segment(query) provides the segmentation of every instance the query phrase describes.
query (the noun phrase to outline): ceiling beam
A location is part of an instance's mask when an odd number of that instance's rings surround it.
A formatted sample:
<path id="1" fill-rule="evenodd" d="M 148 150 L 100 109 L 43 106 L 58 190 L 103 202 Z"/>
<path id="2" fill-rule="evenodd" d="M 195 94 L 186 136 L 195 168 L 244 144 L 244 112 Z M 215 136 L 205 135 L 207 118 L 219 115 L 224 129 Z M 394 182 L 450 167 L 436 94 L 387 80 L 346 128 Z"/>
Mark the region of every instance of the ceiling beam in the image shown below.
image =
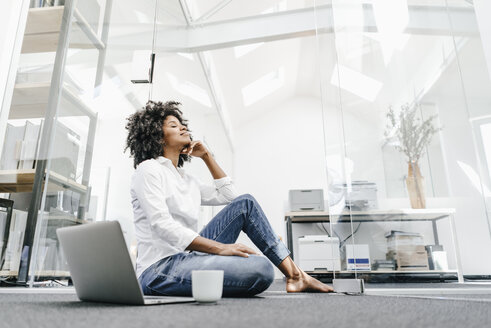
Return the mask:
<path id="1" fill-rule="evenodd" d="M 317 30 L 330 33 L 334 32 L 333 11 L 332 5 L 314 7 L 268 14 L 207 23 L 182 26 L 158 26 L 158 33 L 157 52 L 187 52 L 191 53 L 225 48 L 254 43 L 271 41 L 315 35 Z M 438 35 L 449 36 L 453 35 L 466 36 L 478 36 L 478 28 L 473 8 L 436 6 L 409 6 L 409 23 L 404 33 L 426 35 Z M 154 26 L 139 24 L 135 28 L 136 32 L 122 35 L 111 39 L 111 47 L 116 48 L 121 47 L 133 49 L 148 49 L 147 36 Z M 354 31 L 360 31 L 360 27 L 365 32 L 378 32 L 372 5 L 364 3 L 363 8 L 364 16 L 363 27 L 357 22 L 352 26 L 344 22 L 338 33 Z"/>
<path id="2" fill-rule="evenodd" d="M 317 29 L 333 33 L 335 26 L 333 20 L 333 10 L 331 6 L 324 6 L 315 8 L 307 8 L 264 15 L 248 17 L 193 26 L 186 29 L 167 30 L 162 32 L 159 41 L 160 51 L 170 51 L 193 52 L 218 49 L 259 42 L 264 42 L 315 35 Z M 405 32 L 411 34 L 444 35 L 477 35 L 478 29 L 473 8 L 447 8 L 440 6 L 409 6 L 409 22 Z M 377 25 L 375 20 L 372 5 L 363 5 L 364 17 L 363 32 L 377 32 Z M 360 26 L 351 26 L 343 22 L 343 31 L 349 31 L 351 27 L 359 31 Z M 450 25 L 449 14 L 452 20 L 452 26 Z"/>

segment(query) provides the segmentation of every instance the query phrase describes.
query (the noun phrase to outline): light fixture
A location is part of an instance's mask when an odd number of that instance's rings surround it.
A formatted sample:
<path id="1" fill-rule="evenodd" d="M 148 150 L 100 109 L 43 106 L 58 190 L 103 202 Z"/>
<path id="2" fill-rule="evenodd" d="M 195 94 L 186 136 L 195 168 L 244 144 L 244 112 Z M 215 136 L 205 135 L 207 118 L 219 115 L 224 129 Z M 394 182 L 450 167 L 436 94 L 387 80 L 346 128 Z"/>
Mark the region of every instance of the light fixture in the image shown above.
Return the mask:
<path id="1" fill-rule="evenodd" d="M 148 51 L 136 51 L 133 53 L 132 66 L 132 76 L 135 78 L 130 80 L 133 83 L 153 83 L 153 74 L 155 58 L 155 54 L 152 52 L 149 57 Z M 146 67 L 148 67 L 149 60 L 150 58 L 150 67 L 147 72 Z"/>
<path id="2" fill-rule="evenodd" d="M 132 64 L 132 71 L 134 75 L 139 77 L 135 79 L 131 79 L 131 82 L 136 84 L 147 83 L 152 84 L 149 89 L 149 95 L 148 100 L 150 100 L 152 94 L 153 88 L 153 78 L 155 59 L 155 51 L 156 31 L 158 4 L 159 0 L 155 0 L 154 24 L 153 25 L 153 34 L 151 54 L 148 59 L 145 58 L 147 56 L 145 52 L 137 51 L 134 52 Z M 149 59 L 150 67 L 147 74 L 145 71 L 148 64 L 147 60 Z M 142 74 L 141 78 L 138 74 Z"/>

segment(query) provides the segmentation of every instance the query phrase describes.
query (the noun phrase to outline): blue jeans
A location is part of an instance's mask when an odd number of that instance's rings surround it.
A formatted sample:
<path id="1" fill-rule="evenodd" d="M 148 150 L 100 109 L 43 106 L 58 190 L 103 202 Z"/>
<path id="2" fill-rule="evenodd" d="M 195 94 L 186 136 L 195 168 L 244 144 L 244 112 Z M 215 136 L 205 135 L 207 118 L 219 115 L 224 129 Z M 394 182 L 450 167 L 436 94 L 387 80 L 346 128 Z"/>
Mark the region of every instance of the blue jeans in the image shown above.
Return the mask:
<path id="1" fill-rule="evenodd" d="M 224 270 L 224 277 L 223 296 L 251 296 L 261 293 L 270 286 L 274 278 L 274 272 L 271 262 L 277 267 L 290 253 L 286 246 L 282 243 L 274 232 L 259 204 L 251 195 L 246 194 L 238 197 L 217 214 L 199 234 L 203 237 L 227 244 L 235 243 L 241 231 L 245 232 L 252 241 L 266 257 L 252 254 L 248 258 L 236 256 L 221 256 L 193 251 L 179 253 L 162 259 L 152 265 L 143 272 L 139 279 L 144 295 L 163 295 L 192 296 L 191 270 Z"/>

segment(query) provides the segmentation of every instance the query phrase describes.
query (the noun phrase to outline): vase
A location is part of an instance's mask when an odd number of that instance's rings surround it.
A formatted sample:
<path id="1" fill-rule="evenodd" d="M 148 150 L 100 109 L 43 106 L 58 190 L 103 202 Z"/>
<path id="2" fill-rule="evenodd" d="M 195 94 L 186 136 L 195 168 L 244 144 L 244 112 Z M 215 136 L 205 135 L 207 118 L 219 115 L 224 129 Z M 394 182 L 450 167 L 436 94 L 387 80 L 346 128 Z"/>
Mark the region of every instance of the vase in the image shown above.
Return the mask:
<path id="1" fill-rule="evenodd" d="M 417 162 L 408 162 L 408 175 L 406 179 L 406 184 L 408 191 L 411 207 L 415 209 L 421 209 L 426 207 L 425 196 L 424 179 L 421 174 L 419 166 Z"/>

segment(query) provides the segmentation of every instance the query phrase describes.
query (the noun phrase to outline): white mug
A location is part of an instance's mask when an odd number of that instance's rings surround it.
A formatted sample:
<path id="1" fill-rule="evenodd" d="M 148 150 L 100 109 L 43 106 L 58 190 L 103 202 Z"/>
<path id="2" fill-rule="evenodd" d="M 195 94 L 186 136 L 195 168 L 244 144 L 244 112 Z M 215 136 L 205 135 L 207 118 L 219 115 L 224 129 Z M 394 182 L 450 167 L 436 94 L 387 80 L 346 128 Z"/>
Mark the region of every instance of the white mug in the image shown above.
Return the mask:
<path id="1" fill-rule="evenodd" d="M 215 302 L 221 299 L 223 291 L 223 286 L 224 270 L 192 270 L 192 294 L 194 299 L 199 302 Z"/>

